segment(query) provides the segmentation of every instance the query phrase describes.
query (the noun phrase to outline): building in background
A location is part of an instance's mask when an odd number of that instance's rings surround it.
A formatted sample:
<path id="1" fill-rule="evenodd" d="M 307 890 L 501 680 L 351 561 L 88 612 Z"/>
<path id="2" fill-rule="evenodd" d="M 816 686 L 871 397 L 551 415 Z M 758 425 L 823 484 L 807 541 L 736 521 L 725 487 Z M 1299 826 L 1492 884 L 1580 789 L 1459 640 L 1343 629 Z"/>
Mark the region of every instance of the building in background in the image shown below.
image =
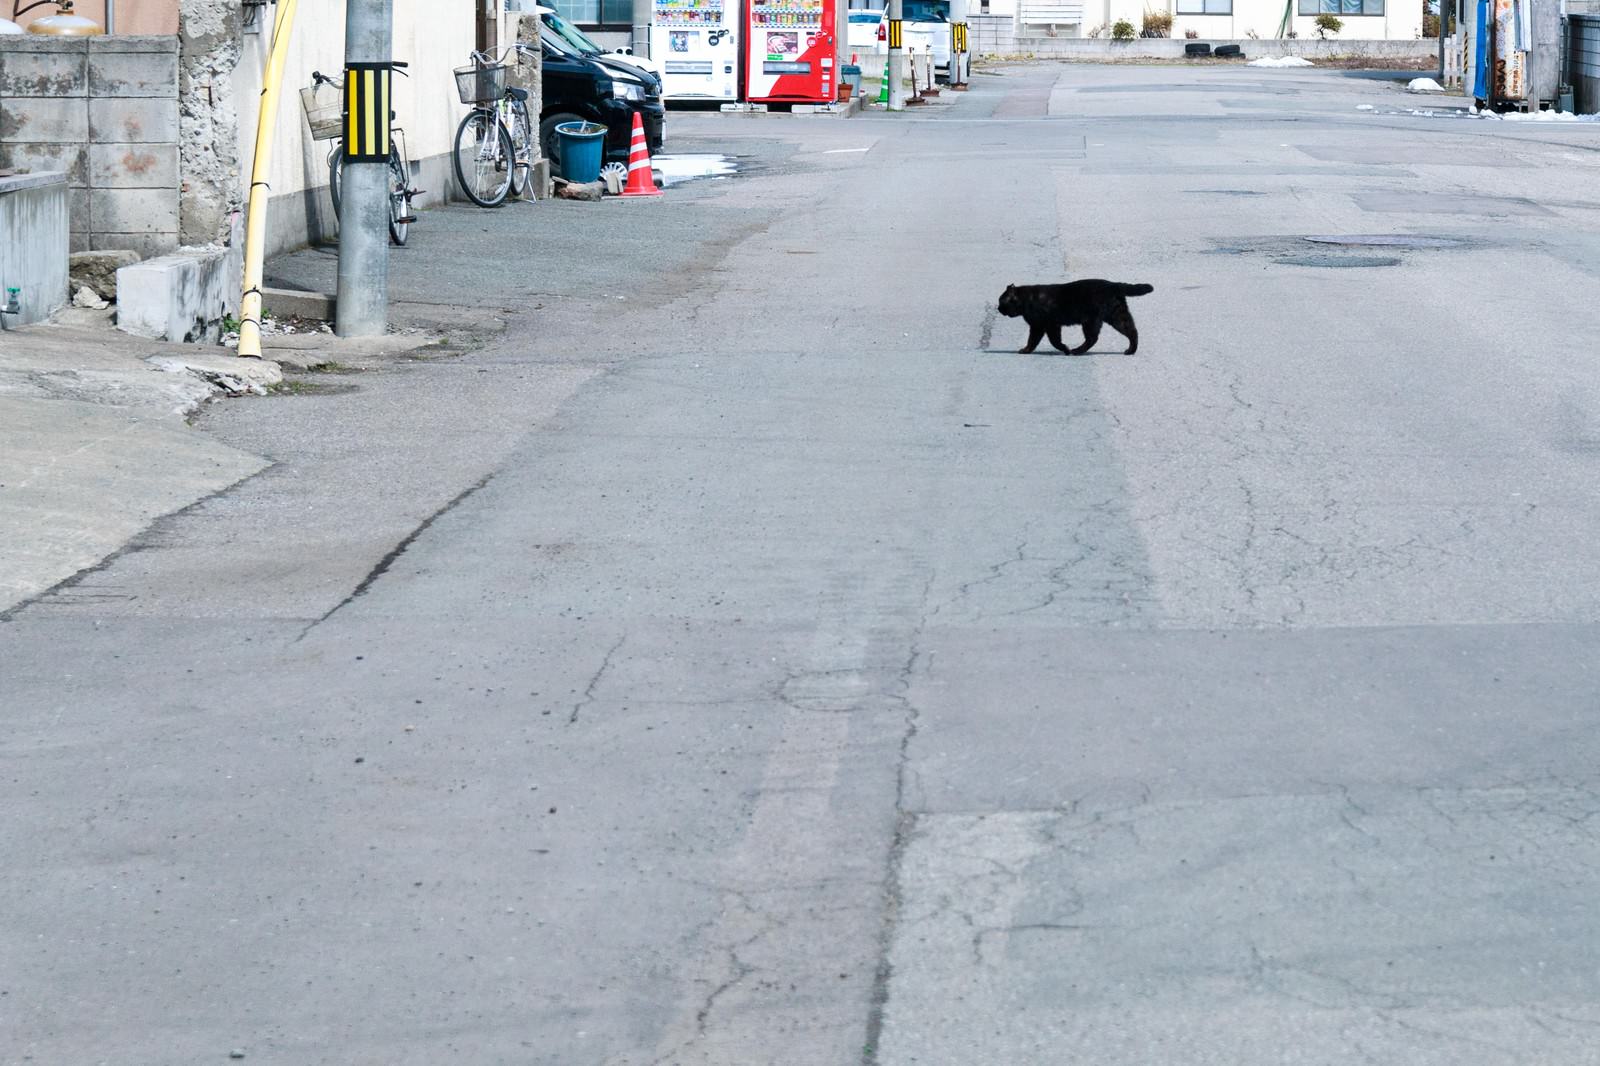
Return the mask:
<path id="1" fill-rule="evenodd" d="M 1315 39 L 1318 14 L 1335 14 L 1345 25 L 1338 35 L 1339 40 L 1416 40 L 1422 35 L 1422 5 L 1420 0 L 1158 0 L 1152 4 L 1137 0 L 975 0 L 973 14 L 1012 17 L 1017 36 L 1058 36 L 1072 38 L 1107 35 L 1117 20 L 1127 20 L 1139 31 L 1146 11 L 1172 15 L 1171 36 L 1183 39 L 1191 29 L 1202 40 L 1271 39 L 1293 34 L 1298 38 Z"/>
<path id="2" fill-rule="evenodd" d="M 629 47 L 633 44 L 634 0 L 544 0 L 545 4 L 553 9 L 564 18 L 578 26 L 599 45 L 607 49 Z M 532 0 L 527 5 L 532 7 Z"/>

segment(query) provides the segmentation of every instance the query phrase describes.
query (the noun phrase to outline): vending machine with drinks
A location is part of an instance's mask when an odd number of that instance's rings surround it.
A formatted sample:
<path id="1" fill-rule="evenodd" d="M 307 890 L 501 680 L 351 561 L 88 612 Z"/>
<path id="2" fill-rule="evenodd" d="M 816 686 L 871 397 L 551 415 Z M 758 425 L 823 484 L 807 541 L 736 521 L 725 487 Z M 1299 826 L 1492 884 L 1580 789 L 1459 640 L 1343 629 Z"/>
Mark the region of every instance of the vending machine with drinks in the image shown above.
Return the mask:
<path id="1" fill-rule="evenodd" d="M 834 100 L 838 82 L 837 48 L 835 22 L 836 0 L 746 0 L 746 100 L 755 103 L 782 102 L 807 103 L 829 103 Z"/>
<path id="2" fill-rule="evenodd" d="M 738 0 L 652 0 L 652 20 L 650 30 L 650 55 L 663 72 L 663 96 L 670 100 L 713 100 L 732 101 L 738 98 L 739 33 Z"/>

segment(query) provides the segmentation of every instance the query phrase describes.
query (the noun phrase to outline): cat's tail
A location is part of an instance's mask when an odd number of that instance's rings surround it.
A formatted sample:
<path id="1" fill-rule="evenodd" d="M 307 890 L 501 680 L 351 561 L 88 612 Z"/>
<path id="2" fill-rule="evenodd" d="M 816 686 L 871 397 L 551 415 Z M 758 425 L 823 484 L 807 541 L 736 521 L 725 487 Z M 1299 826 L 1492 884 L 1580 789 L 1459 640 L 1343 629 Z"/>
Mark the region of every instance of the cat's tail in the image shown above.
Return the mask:
<path id="1" fill-rule="evenodd" d="M 1152 293 L 1154 289 L 1152 285 L 1140 283 L 1139 284 L 1117 283 L 1116 287 L 1124 296 L 1139 296 Z"/>

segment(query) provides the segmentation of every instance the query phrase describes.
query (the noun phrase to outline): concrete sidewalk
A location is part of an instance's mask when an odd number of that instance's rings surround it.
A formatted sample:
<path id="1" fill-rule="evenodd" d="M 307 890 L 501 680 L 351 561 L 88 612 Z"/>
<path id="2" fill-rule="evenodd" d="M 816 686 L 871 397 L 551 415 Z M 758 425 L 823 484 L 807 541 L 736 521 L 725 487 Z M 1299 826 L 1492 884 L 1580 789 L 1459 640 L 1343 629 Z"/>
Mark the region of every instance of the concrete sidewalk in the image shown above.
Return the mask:
<path id="1" fill-rule="evenodd" d="M 438 353 L 457 354 L 500 334 L 516 314 L 538 310 L 543 329 L 574 318 L 593 333 L 594 301 L 643 299 L 658 285 L 657 266 L 671 248 L 692 246 L 706 223 L 694 212 L 675 212 L 645 225 L 637 204 L 569 205 L 549 202 L 489 212 L 458 203 L 429 211 L 408 248 L 394 250 L 390 266 L 390 321 L 400 332 L 376 338 L 345 339 L 319 333 L 267 336 L 264 361 L 241 360 L 224 347 L 165 344 L 120 333 L 110 324 L 110 312 L 63 310 L 55 323 L 0 333 L 0 564 L 0 619 L 42 592 L 107 560 L 154 523 L 263 470 L 272 459 L 230 446 L 188 423 L 190 415 L 214 398 L 273 389 L 289 374 L 337 367 L 341 372 L 374 370 L 427 344 L 443 344 Z M 334 291 L 337 249 L 307 248 L 268 261 L 268 283 L 309 292 Z M 702 134 L 676 137 L 680 152 L 724 148 L 730 128 L 773 136 L 764 123 L 732 126 L 721 116 L 683 116 L 678 125 Z M 741 169 L 765 169 L 787 154 L 763 140 L 739 140 Z M 696 201 L 715 192 L 715 182 L 675 188 L 673 201 Z"/>
<path id="2" fill-rule="evenodd" d="M 159 517 L 177 511 L 267 467 L 267 459 L 232 448 L 188 426 L 187 417 L 216 396 L 265 391 L 283 381 L 276 362 L 239 359 L 224 349 L 147 341 L 115 331 L 103 315 L 67 314 L 65 322 L 33 326 L 0 334 L 0 544 L 0 619 L 20 603 L 98 563 Z"/>

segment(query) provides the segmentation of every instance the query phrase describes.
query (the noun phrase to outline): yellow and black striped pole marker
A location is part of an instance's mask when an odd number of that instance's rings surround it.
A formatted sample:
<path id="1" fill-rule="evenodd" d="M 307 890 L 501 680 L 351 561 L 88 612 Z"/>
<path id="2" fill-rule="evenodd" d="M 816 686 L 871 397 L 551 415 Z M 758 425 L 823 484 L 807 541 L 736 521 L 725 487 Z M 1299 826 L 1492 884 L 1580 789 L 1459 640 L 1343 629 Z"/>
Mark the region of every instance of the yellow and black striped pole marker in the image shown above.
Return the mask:
<path id="1" fill-rule="evenodd" d="M 888 23 L 887 39 L 888 37 L 888 49 L 897 50 L 903 48 L 903 19 L 890 19 Z"/>
<path id="2" fill-rule="evenodd" d="M 392 71 L 388 63 L 348 63 L 345 70 L 345 133 L 343 147 L 345 162 L 387 162 L 391 149 L 391 95 Z"/>
<path id="3" fill-rule="evenodd" d="M 966 54 L 968 50 L 968 28 L 966 23 L 962 22 L 952 23 L 953 41 L 953 50 L 958 54 Z"/>

